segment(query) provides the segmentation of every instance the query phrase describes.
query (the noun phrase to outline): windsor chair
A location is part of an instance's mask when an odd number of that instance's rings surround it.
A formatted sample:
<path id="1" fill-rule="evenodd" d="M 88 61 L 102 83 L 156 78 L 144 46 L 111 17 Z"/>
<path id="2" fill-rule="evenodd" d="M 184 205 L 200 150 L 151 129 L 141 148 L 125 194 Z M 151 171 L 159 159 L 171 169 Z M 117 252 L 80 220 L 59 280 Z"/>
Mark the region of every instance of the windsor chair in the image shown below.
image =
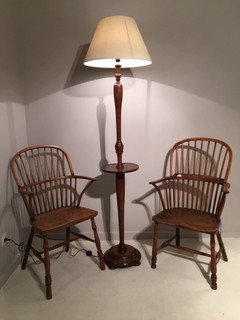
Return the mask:
<path id="1" fill-rule="evenodd" d="M 156 189 L 159 196 L 161 206 L 161 210 L 153 216 L 154 230 L 152 260 L 152 268 L 156 268 L 157 252 L 168 246 L 191 252 L 211 257 L 211 285 L 212 289 L 217 289 L 217 277 L 216 273 L 218 260 L 222 257 L 224 261 L 228 260 L 226 252 L 221 235 L 221 217 L 223 210 L 227 193 L 229 193 L 229 185 L 228 180 L 232 159 L 232 149 L 224 142 L 216 139 L 208 138 L 189 138 L 178 142 L 170 149 L 167 176 L 164 178 L 150 182 Z M 194 232 L 208 234 L 210 235 L 210 254 L 195 249 L 182 246 L 180 242 L 180 229 L 186 229 Z M 174 236 L 163 242 L 158 249 L 158 230 L 160 224 L 170 226 L 176 229 Z M 217 237 L 219 248 L 216 253 L 215 238 Z"/>
<path id="2" fill-rule="evenodd" d="M 68 252 L 70 242 L 80 238 L 95 242 L 100 262 L 100 269 L 104 270 L 105 266 L 99 238 L 95 221 L 97 215 L 97 211 L 81 206 L 81 201 L 84 194 L 87 189 L 93 183 L 94 179 L 86 176 L 75 175 L 69 155 L 65 151 L 59 147 L 51 145 L 34 145 L 21 150 L 14 155 L 10 164 L 12 175 L 18 187 L 18 190 L 22 197 L 30 218 L 31 229 L 25 253 L 22 264 L 22 269 L 26 268 L 30 250 L 44 263 L 45 271 L 46 299 L 52 299 L 52 281 L 50 271 L 50 251 L 63 246 Z M 83 234 L 81 234 L 77 227 L 73 229 L 74 225 L 89 220 L 91 223 L 94 237 L 91 238 Z M 50 246 L 49 239 L 49 234 L 65 230 L 65 239 L 54 245 Z M 33 236 L 40 235 L 43 240 L 43 249 L 42 251 L 33 246 Z"/>

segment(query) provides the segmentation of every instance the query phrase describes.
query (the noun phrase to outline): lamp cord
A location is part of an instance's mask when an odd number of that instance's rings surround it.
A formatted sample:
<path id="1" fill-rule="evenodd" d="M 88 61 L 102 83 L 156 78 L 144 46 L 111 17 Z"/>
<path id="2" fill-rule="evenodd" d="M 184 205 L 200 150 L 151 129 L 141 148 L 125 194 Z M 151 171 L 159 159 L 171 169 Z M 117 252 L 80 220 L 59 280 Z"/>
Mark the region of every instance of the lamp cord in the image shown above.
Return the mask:
<path id="1" fill-rule="evenodd" d="M 73 250 L 71 246 L 69 246 L 69 256 L 71 257 L 75 257 L 79 252 L 84 251 L 87 256 L 92 256 L 97 258 L 97 256 L 92 254 L 92 251 L 90 250 L 82 249 L 78 249 L 75 253 L 71 253 L 74 251 Z M 21 252 L 25 252 L 26 251 L 26 247 L 24 243 L 24 242 L 17 243 L 17 242 L 12 239 L 8 238 L 6 238 L 5 237 L 4 242 L 11 242 L 16 246 L 17 246 L 19 251 Z M 30 252 L 29 255 L 35 264 L 40 264 L 43 263 L 39 260 L 34 259 L 33 255 Z M 52 256 L 51 259 L 57 259 L 61 256 L 64 251 L 64 248 L 62 251 L 61 250 L 57 256 Z"/>

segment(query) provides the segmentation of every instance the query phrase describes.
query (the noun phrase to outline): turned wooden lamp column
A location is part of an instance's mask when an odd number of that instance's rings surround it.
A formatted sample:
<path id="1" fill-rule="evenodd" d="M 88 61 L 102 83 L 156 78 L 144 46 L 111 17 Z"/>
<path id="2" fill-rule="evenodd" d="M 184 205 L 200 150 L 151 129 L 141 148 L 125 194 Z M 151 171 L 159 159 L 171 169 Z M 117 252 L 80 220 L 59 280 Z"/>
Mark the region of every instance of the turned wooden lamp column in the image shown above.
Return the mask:
<path id="1" fill-rule="evenodd" d="M 123 163 L 122 160 L 123 148 L 124 148 L 121 137 L 121 113 L 122 105 L 123 87 L 120 82 L 121 76 L 121 67 L 119 64 L 120 60 L 117 60 L 115 77 L 116 77 L 116 82 L 114 86 L 114 98 L 115 102 L 116 122 L 116 130 L 117 140 L 115 145 L 115 149 L 117 154 L 117 164 L 110 164 L 103 167 L 102 170 L 109 173 L 114 173 L 116 176 L 116 193 L 118 209 L 119 231 L 119 245 L 114 246 L 105 252 L 104 256 L 107 266 L 111 269 L 123 267 L 127 267 L 140 265 L 141 256 L 139 251 L 133 247 L 125 244 L 124 239 L 124 214 L 125 192 L 125 173 L 136 171 L 140 167 L 136 164 L 132 163 Z"/>
<path id="2" fill-rule="evenodd" d="M 114 95 L 116 118 L 116 132 L 117 140 L 115 146 L 115 150 L 117 154 L 117 163 L 105 165 L 102 169 L 105 172 L 115 174 L 116 178 L 116 193 L 118 209 L 119 229 L 119 244 L 112 247 L 104 253 L 105 262 L 110 269 L 121 268 L 140 265 L 141 256 L 139 251 L 135 248 L 124 243 L 124 214 L 125 192 L 125 174 L 138 170 L 139 166 L 133 163 L 122 163 L 123 145 L 121 135 L 121 116 L 123 92 L 123 87 L 121 83 L 121 67 L 128 68 L 144 66 L 151 64 L 151 59 L 142 38 L 138 28 L 134 19 L 129 17 L 121 16 L 112 16 L 100 20 L 96 29 L 85 59 L 84 64 L 92 67 L 111 68 L 115 68 L 115 74 L 116 82 L 114 86 Z"/>

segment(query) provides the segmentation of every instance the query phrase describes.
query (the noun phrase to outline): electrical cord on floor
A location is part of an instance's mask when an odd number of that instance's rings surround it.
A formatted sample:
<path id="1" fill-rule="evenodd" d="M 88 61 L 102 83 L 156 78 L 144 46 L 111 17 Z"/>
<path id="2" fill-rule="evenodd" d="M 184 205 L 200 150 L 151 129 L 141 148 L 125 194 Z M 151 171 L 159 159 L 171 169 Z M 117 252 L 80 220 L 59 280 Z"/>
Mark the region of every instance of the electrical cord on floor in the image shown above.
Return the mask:
<path id="1" fill-rule="evenodd" d="M 85 254 L 88 256 L 98 257 L 96 256 L 93 255 L 91 250 L 87 250 L 82 248 L 83 249 L 79 249 L 74 253 L 71 252 L 73 251 L 70 245 L 69 250 L 69 254 L 71 257 L 75 257 L 80 251 L 85 251 Z"/>
<path id="2" fill-rule="evenodd" d="M 20 252 L 24 252 L 25 250 L 25 246 L 23 242 L 19 243 L 19 244 L 12 239 L 8 238 L 6 238 L 5 237 L 4 242 L 11 242 L 18 247 L 18 248 Z"/>
<path id="3" fill-rule="evenodd" d="M 11 242 L 18 247 L 18 248 L 20 252 L 24 252 L 26 251 L 26 247 L 24 243 L 24 242 L 19 243 L 19 244 L 15 241 L 14 240 L 9 238 L 5 238 L 4 241 L 5 242 Z M 40 260 L 38 261 L 37 262 L 31 254 L 30 252 L 29 255 L 35 264 L 39 264 L 42 263 Z"/>
<path id="4" fill-rule="evenodd" d="M 74 253 L 71 252 L 73 251 L 70 245 L 69 247 L 69 254 L 71 257 L 75 257 L 80 251 L 85 251 L 85 254 L 88 256 L 98 257 L 94 255 L 93 255 L 91 250 L 81 249 L 79 249 Z M 19 251 L 22 252 L 26 251 L 26 247 L 23 242 L 19 243 L 19 244 L 12 239 L 8 238 L 6 238 L 5 237 L 4 242 L 11 242 L 18 247 Z M 30 252 L 29 255 L 35 264 L 40 264 L 42 263 L 39 259 L 38 261 L 34 259 Z M 57 256 L 51 257 L 51 259 L 57 259 L 61 256 L 64 251 L 63 249 Z"/>

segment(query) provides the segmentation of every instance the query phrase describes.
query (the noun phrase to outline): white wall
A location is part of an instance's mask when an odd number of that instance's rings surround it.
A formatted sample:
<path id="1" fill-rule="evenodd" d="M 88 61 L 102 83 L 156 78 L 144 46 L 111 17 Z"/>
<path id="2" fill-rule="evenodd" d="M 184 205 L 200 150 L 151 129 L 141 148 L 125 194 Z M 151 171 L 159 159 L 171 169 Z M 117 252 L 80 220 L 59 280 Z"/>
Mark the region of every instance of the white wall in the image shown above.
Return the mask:
<path id="1" fill-rule="evenodd" d="M 224 233 L 240 232 L 240 222 L 238 213 L 240 205 L 239 188 L 240 167 L 237 160 L 240 155 L 239 141 L 240 131 L 239 51 L 240 5 L 239 1 L 158 0 L 104 1 L 82 0 L 34 1 L 24 0 L 22 7 L 22 42 L 24 46 L 24 80 L 27 96 L 27 124 L 30 144 L 41 143 L 53 143 L 64 147 L 70 154 L 77 172 L 98 177 L 96 185 L 85 199 L 85 203 L 99 210 L 98 225 L 102 239 L 106 236 L 105 232 L 110 230 L 114 237 L 118 232 L 118 227 L 114 180 L 111 175 L 102 174 L 100 168 L 103 163 L 116 161 L 114 148 L 115 140 L 115 119 L 112 90 L 114 72 L 83 67 L 84 50 L 89 43 L 99 19 L 111 15 L 129 15 L 136 19 L 153 61 L 151 66 L 123 72 L 122 82 L 125 86 L 122 119 L 123 125 L 124 161 L 138 163 L 140 167 L 139 171 L 126 175 L 126 217 L 125 226 L 127 239 L 149 231 L 151 216 L 155 211 L 154 198 L 150 191 L 149 181 L 161 176 L 166 154 L 173 143 L 183 138 L 193 136 L 207 136 L 222 139 L 231 145 L 234 155 L 234 160 L 230 179 L 232 187 L 226 206 L 223 228 Z M 142 204 L 134 203 L 141 198 Z"/>
<path id="2" fill-rule="evenodd" d="M 0 1 L 0 94 L 0 184 L 0 235 L 6 232 L 8 237 L 19 243 L 24 232 L 20 222 L 21 218 L 18 214 L 18 212 L 13 210 L 13 205 L 15 202 L 12 196 L 13 193 L 9 170 L 9 163 L 10 159 L 15 152 L 27 144 L 25 108 L 23 98 L 23 94 L 22 81 L 20 71 L 19 49 L 17 43 L 17 16 L 15 13 L 14 1 L 6 1 Z M 13 245 L 8 243 L 2 248 L 0 248 L 0 288 L 7 279 L 10 274 L 19 263 L 19 257 L 17 248 Z"/>

